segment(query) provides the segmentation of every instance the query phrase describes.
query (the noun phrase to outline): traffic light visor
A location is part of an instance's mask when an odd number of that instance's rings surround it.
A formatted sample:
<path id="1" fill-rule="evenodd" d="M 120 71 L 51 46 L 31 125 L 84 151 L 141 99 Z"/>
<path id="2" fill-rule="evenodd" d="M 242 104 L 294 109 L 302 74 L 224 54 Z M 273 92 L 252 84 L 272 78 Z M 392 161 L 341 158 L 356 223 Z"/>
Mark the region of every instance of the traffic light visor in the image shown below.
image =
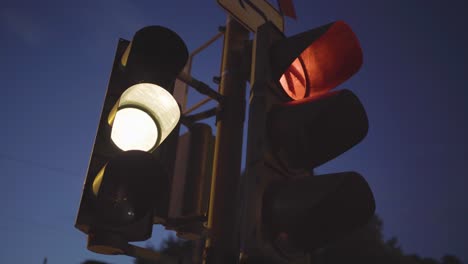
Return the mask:
<path id="1" fill-rule="evenodd" d="M 338 21 L 282 40 L 273 47 L 272 61 L 273 65 L 278 71 L 277 75 L 282 88 L 289 97 L 294 100 L 298 100 L 315 95 L 324 93 L 340 84 L 348 79 L 358 71 L 362 64 L 363 58 L 362 51 L 358 40 L 356 36 L 348 25 L 342 21 Z"/>
<path id="2" fill-rule="evenodd" d="M 274 152 L 289 168 L 309 170 L 323 164 L 345 152 L 357 144 L 368 134 L 368 119 L 364 107 L 358 98 L 348 89 L 335 92 L 277 105 L 273 107 L 268 116 L 268 127 L 270 140 Z"/>
<path id="3" fill-rule="evenodd" d="M 115 145 L 124 151 L 131 150 L 140 150 L 149 152 L 155 149 L 170 133 L 174 129 L 178 122 L 180 117 L 180 112 L 178 104 L 171 94 L 163 88 L 157 85 L 148 83 L 141 83 L 132 86 L 123 93 L 118 102 L 117 111 L 109 120 L 112 127 L 111 138 Z"/>
<path id="4" fill-rule="evenodd" d="M 355 172 L 343 172 L 332 174 L 301 178 L 275 184 L 270 186 L 264 198 L 263 219 L 272 233 L 272 238 L 278 242 L 285 239 L 296 246 L 308 251 L 314 250 L 340 238 L 366 224 L 375 212 L 375 200 L 371 188 L 365 179 L 359 174 Z"/>
<path id="5" fill-rule="evenodd" d="M 188 54 L 187 48 L 183 40 L 174 32 L 164 27 L 158 26 L 149 26 L 143 28 L 136 32 L 130 45 L 128 46 L 121 59 L 121 63 L 131 80 L 137 83 L 154 83 L 163 87 L 172 92 L 172 87 L 175 79 L 187 62 Z"/>
<path id="6" fill-rule="evenodd" d="M 101 223 L 109 224 L 115 226 L 126 225 L 136 221 L 142 218 L 152 210 L 155 203 L 161 198 L 168 183 L 168 176 L 160 163 L 149 153 L 142 151 L 127 151 L 121 153 L 112 159 L 103 167 L 94 180 L 92 186 L 92 193 L 95 199 L 96 213 L 98 218 Z"/>

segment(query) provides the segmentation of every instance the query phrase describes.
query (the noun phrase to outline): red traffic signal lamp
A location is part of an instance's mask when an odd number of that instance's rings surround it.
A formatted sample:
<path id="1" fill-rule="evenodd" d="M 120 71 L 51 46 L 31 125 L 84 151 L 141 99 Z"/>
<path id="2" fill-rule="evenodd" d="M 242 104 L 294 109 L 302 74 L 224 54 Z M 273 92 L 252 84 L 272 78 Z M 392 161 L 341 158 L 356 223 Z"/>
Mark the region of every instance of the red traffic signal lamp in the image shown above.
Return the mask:
<path id="1" fill-rule="evenodd" d="M 359 42 L 357 38 L 348 25 L 341 21 L 337 21 L 299 34 L 288 38 L 283 38 L 272 44 L 270 51 L 271 76 L 275 80 L 279 80 L 281 89 L 293 100 L 298 100 L 318 95 L 324 93 L 337 86 L 351 77 L 358 71 L 362 64 L 362 52 Z"/>
<path id="2" fill-rule="evenodd" d="M 359 99 L 349 90 L 328 92 L 355 74 L 362 65 L 362 52 L 357 38 L 346 23 L 339 21 L 287 38 L 269 22 L 258 28 L 254 44 L 251 84 L 252 90 L 250 109 L 246 176 L 244 180 L 244 198 L 241 243 L 245 245 L 242 254 L 247 259 L 265 258 L 274 263 L 286 263 L 292 259 L 299 261 L 307 259 L 307 253 L 324 246 L 367 222 L 375 211 L 375 203 L 372 192 L 364 178 L 357 173 L 348 172 L 318 176 L 312 176 L 313 169 L 340 155 L 358 143 L 366 136 L 368 129 L 367 115 Z"/>
<path id="3" fill-rule="evenodd" d="M 177 101 L 171 96 L 175 79 L 187 62 L 188 52 L 184 42 L 175 32 L 160 26 L 148 26 L 136 32 L 131 42 L 121 39 L 118 44 L 112 70 L 86 177 L 75 227 L 88 235 L 88 249 L 103 254 L 123 254 L 129 242 L 150 239 L 154 221 L 162 221 L 168 217 L 170 174 L 173 168 L 180 110 Z"/>

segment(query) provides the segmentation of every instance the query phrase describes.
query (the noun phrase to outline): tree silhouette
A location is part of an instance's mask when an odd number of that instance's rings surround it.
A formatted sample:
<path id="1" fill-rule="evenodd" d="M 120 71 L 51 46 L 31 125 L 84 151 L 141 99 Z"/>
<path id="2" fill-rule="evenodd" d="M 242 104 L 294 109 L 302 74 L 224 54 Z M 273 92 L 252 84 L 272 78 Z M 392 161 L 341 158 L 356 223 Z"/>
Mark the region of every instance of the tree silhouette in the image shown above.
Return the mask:
<path id="1" fill-rule="evenodd" d="M 363 264 L 372 263 L 394 263 L 393 258 L 399 255 L 401 251 L 396 247 L 392 247 L 393 254 L 389 254 L 389 250 L 387 250 L 387 245 L 384 243 L 382 233 L 382 221 L 375 215 L 371 220 L 368 225 L 356 231 L 342 239 L 319 250 L 313 253 L 313 263 L 359 263 Z M 396 240 L 391 242 L 392 244 L 396 245 Z"/>
<path id="2" fill-rule="evenodd" d="M 159 250 L 155 250 L 151 245 L 146 248 L 157 251 L 165 255 L 173 257 L 179 259 L 179 263 L 192 263 L 190 262 L 192 251 L 192 242 L 176 238 L 175 236 L 171 235 L 162 241 L 162 244 Z M 164 261 L 153 261 L 140 258 L 136 258 L 133 264 L 164 264 Z"/>
<path id="3" fill-rule="evenodd" d="M 451 255 L 446 255 L 442 257 L 442 264 L 462 264 L 461 260 L 459 259 L 455 256 Z"/>
<path id="4" fill-rule="evenodd" d="M 384 240 L 382 232 L 383 228 L 383 222 L 376 214 L 366 226 L 348 235 L 340 240 L 312 253 L 312 264 L 344 264 L 348 263 L 371 264 L 463 264 L 460 259 L 452 255 L 445 255 L 439 260 L 429 258 L 421 257 L 415 254 L 405 254 L 396 237 Z M 184 264 L 193 263 L 191 257 L 193 250 L 191 241 L 187 241 L 179 239 L 174 236 L 170 236 L 162 241 L 162 244 L 158 251 L 166 255 L 178 258 L 179 262 Z M 135 258 L 134 264 L 166 264 L 162 261 L 151 261 L 139 258 Z M 106 264 L 106 263 L 98 261 L 88 260 L 81 264 Z M 259 257 L 258 261 L 253 261 L 251 264 L 270 263 Z M 150 244 L 147 248 L 155 250 Z"/>
<path id="5" fill-rule="evenodd" d="M 376 214 L 367 225 L 342 239 L 314 253 L 312 262 L 315 264 L 331 264 L 346 263 L 375 264 L 377 263 L 386 264 L 463 264 L 457 257 L 450 255 L 445 255 L 440 261 L 430 258 L 424 258 L 414 254 L 406 255 L 398 243 L 398 239 L 393 237 L 386 241 L 383 238 L 382 230 L 383 228 L 383 222 Z"/>

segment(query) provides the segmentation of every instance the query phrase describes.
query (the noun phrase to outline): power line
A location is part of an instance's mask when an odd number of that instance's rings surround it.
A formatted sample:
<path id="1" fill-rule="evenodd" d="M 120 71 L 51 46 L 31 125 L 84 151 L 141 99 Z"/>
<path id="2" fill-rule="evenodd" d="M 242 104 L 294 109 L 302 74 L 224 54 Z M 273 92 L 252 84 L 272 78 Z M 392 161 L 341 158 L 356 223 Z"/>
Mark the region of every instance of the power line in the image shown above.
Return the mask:
<path id="1" fill-rule="evenodd" d="M 22 158 L 15 157 L 3 154 L 0 154 L 0 159 L 28 165 L 28 166 L 33 167 L 39 168 L 53 172 L 60 173 L 62 174 L 65 173 L 71 176 L 75 176 L 80 173 L 77 173 L 72 171 L 61 167 L 57 167 L 42 163 Z"/>

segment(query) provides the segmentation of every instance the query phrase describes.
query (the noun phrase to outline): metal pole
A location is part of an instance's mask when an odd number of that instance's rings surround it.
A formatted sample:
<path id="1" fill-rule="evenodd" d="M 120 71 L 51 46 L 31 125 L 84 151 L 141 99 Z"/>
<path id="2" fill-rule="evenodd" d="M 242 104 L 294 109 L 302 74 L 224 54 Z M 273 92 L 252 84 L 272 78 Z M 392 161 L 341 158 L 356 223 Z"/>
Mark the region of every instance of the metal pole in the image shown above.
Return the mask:
<path id="1" fill-rule="evenodd" d="M 228 16 L 223 51 L 221 74 L 221 81 L 219 91 L 224 97 L 221 111 L 217 121 L 217 131 L 215 147 L 211 191 L 208 218 L 209 237 L 205 245 L 204 262 L 209 264 L 232 263 L 237 263 L 239 255 L 239 237 L 236 214 L 239 203 L 237 197 L 238 193 L 242 152 L 242 143 L 245 108 L 245 91 L 246 79 L 242 72 L 242 62 L 245 44 L 249 37 L 249 31 L 233 19 Z"/>
<path id="2" fill-rule="evenodd" d="M 222 36 L 224 35 L 224 30 L 219 29 L 221 30 L 213 37 L 201 46 L 195 50 L 190 53 L 187 63 L 182 72 L 183 73 L 190 75 L 191 73 L 192 63 L 195 56 L 206 48 Z M 175 86 L 173 94 L 179 104 L 180 104 L 183 112 L 186 108 L 188 88 L 188 84 L 184 82 L 179 79 L 177 79 L 175 83 Z"/>

